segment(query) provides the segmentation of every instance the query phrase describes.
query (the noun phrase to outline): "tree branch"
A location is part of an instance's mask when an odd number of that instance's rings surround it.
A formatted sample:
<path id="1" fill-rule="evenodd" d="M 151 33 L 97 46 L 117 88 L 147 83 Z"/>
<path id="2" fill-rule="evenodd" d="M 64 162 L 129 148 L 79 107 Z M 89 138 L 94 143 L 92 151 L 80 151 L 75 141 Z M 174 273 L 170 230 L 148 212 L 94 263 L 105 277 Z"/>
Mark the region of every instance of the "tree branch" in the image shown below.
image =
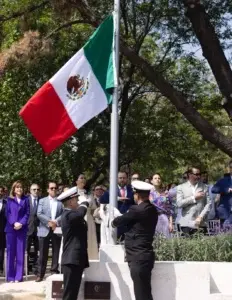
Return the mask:
<path id="1" fill-rule="evenodd" d="M 30 13 L 36 10 L 44 7 L 51 1 L 48 0 L 46 0 L 41 3 L 40 4 L 31 6 L 26 9 L 27 10 L 15 12 L 12 15 L 8 16 L 0 15 L 0 22 L 5 22 L 10 20 L 13 19 L 17 18 L 26 14 L 26 13 Z"/>
<path id="2" fill-rule="evenodd" d="M 186 9 L 186 16 L 190 21 L 197 38 L 201 46 L 204 56 L 207 60 L 209 64 L 217 82 L 220 90 L 225 99 L 224 109 L 226 110 L 231 120 L 232 120 L 232 71 L 229 63 L 225 55 L 217 35 L 213 26 L 210 21 L 209 15 L 207 13 L 204 6 L 200 2 L 199 0 L 183 0 L 184 5 Z"/>
<path id="3" fill-rule="evenodd" d="M 58 27 L 47 35 L 46 38 L 46 39 L 49 38 L 56 33 L 65 28 L 67 28 L 73 25 L 78 24 L 87 24 L 93 26 L 95 26 L 95 24 L 90 22 L 91 21 L 81 20 L 77 19 L 79 20 L 68 21 L 70 22 L 65 23 Z"/>
<path id="4" fill-rule="evenodd" d="M 136 54 L 133 50 L 129 49 L 125 44 L 121 43 L 120 47 L 123 54 L 127 57 L 130 62 L 140 68 L 142 74 L 153 84 L 159 89 L 161 93 L 171 101 L 174 105 L 185 117 L 200 133 L 203 137 L 210 142 L 229 155 L 232 156 L 232 140 L 224 135 L 216 129 L 189 103 L 182 93 L 177 90 L 159 73 L 150 65 L 142 58 Z"/>

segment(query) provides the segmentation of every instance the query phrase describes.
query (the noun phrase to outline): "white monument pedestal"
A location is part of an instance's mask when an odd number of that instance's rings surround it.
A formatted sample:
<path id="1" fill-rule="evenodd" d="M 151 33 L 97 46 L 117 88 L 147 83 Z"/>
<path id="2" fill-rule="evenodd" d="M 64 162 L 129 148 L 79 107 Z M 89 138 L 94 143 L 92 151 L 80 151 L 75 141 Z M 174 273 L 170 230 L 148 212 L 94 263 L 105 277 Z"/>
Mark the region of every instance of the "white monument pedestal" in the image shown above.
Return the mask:
<path id="1" fill-rule="evenodd" d="M 153 299 L 156 300 L 232 300 L 232 287 L 231 283 L 232 273 L 232 263 L 193 262 L 156 262 L 152 274 L 152 282 L 151 280 Z M 130 275 L 128 264 L 124 262 L 124 251 L 122 246 L 116 246 L 106 245 L 100 249 L 100 261 L 90 261 L 90 267 L 85 270 L 79 294 L 78 300 L 84 300 L 84 285 L 86 281 L 93 282 L 111 282 L 111 291 L 110 300 L 135 300 L 134 296 L 133 285 Z M 61 298 L 52 298 L 52 281 L 63 281 L 63 275 L 53 275 L 47 278 L 46 287 L 46 300 L 59 299 Z"/>

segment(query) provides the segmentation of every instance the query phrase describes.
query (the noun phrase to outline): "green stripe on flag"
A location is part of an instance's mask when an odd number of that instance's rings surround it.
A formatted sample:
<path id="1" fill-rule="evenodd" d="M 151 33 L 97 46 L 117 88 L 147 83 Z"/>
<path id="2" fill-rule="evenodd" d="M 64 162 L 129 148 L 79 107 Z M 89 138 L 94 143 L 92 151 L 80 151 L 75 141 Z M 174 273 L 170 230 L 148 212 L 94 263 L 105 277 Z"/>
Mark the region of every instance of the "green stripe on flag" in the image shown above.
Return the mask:
<path id="1" fill-rule="evenodd" d="M 112 100 L 112 90 L 115 86 L 114 79 L 113 53 L 113 47 L 114 25 L 113 17 L 112 15 L 105 19 L 105 20 L 97 29 L 92 35 L 83 48 L 86 57 L 89 63 L 90 64 L 95 75 L 106 95 L 109 104 Z"/>

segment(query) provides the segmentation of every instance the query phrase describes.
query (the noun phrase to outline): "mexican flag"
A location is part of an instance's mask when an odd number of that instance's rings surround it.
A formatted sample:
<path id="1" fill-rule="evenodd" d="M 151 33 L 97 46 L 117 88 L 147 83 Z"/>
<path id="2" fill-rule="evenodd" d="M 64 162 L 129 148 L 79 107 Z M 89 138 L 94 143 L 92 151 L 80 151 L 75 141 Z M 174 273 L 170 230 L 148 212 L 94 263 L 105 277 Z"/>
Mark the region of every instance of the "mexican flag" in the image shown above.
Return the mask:
<path id="1" fill-rule="evenodd" d="M 28 128 L 42 147 L 46 153 L 49 153 L 61 145 L 81 127 L 91 119 L 106 109 L 112 99 L 112 94 L 115 82 L 113 50 L 114 32 L 114 27 L 113 16 L 109 16 L 98 28 L 93 34 L 82 49 L 77 52 L 56 74 L 37 91 L 21 110 L 19 113 Z"/>

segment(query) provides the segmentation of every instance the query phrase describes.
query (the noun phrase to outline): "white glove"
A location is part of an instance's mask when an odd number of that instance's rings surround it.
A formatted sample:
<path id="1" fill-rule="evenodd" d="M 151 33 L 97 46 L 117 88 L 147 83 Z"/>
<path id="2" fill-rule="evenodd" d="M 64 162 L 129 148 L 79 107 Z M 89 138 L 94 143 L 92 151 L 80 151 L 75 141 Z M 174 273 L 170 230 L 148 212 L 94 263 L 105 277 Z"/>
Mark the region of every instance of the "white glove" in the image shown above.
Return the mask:
<path id="1" fill-rule="evenodd" d="M 122 215 L 118 209 L 114 207 L 113 214 L 113 218 L 114 218 L 118 217 Z"/>

